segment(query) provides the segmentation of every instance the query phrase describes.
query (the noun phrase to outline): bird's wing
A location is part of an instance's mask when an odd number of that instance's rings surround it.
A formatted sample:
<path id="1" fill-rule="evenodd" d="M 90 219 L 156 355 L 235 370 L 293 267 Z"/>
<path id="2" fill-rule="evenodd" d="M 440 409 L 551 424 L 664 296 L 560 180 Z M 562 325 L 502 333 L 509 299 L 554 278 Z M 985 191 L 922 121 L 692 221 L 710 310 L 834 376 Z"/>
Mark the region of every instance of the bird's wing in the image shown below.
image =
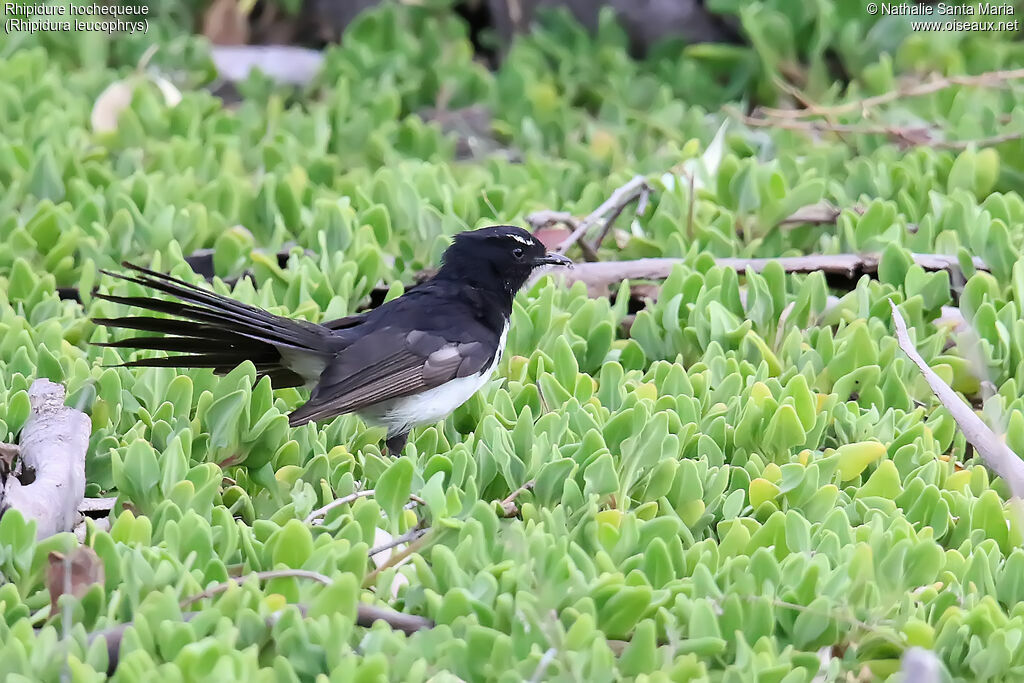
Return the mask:
<path id="1" fill-rule="evenodd" d="M 384 326 L 359 338 L 338 354 L 329 362 L 308 402 L 291 413 L 289 420 L 292 426 L 329 418 L 354 411 L 382 401 L 412 394 L 440 385 L 448 381 L 480 372 L 494 359 L 497 339 L 494 344 L 478 341 L 463 342 L 449 339 L 440 331 L 404 330 Z"/>
<path id="2" fill-rule="evenodd" d="M 336 319 L 319 323 L 324 327 L 333 330 L 339 330 L 348 329 L 364 323 L 367 319 L 367 313 L 357 313 Z"/>

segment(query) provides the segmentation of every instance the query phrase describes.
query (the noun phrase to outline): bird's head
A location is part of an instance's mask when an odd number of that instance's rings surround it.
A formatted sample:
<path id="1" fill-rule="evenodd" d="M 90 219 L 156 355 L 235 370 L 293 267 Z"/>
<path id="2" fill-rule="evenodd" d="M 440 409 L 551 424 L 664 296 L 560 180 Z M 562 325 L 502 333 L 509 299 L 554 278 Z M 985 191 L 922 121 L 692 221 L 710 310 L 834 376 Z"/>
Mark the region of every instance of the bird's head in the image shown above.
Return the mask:
<path id="1" fill-rule="evenodd" d="M 505 291 L 514 295 L 530 278 L 537 270 L 546 266 L 572 266 L 572 261 L 563 255 L 548 251 L 542 243 L 527 231 L 515 226 L 493 226 L 457 234 L 443 256 L 443 265 L 437 276 L 456 278 L 482 288 Z"/>

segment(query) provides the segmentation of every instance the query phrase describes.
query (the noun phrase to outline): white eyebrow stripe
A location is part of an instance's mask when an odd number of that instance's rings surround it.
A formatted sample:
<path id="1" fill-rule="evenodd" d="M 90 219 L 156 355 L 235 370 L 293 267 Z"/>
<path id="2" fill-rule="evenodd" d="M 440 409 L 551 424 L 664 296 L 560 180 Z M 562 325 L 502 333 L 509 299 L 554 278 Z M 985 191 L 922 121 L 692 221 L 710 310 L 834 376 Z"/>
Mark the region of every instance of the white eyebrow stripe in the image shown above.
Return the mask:
<path id="1" fill-rule="evenodd" d="M 524 238 L 516 234 L 510 233 L 507 236 L 525 245 L 532 246 L 536 243 L 531 239 Z"/>

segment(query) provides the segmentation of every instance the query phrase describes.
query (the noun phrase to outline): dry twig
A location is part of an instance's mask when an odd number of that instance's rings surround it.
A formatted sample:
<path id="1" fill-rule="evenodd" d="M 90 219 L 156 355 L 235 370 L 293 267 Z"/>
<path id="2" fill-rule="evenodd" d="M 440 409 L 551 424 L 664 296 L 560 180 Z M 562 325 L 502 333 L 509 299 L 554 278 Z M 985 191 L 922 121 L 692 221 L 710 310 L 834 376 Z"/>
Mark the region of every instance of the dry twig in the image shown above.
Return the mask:
<path id="1" fill-rule="evenodd" d="M 289 569 L 285 570 L 272 570 L 252 573 L 236 577 L 224 582 L 209 587 L 198 594 L 182 599 L 179 604 L 182 609 L 200 600 L 210 598 L 227 590 L 234 585 L 239 585 L 252 578 L 260 582 L 280 578 L 300 578 L 312 580 L 325 585 L 331 585 L 332 581 L 329 577 L 318 572 L 296 569 Z"/>
<path id="2" fill-rule="evenodd" d="M 933 126 L 917 126 L 907 127 L 880 125 L 846 124 L 825 121 L 767 118 L 759 118 L 731 112 L 737 118 L 748 126 L 755 127 L 779 129 L 810 133 L 820 133 L 875 135 L 884 135 L 893 139 L 903 147 L 928 146 L 941 149 L 962 150 L 970 146 L 986 147 L 1024 138 L 1024 131 L 1016 131 L 970 140 L 944 140 L 933 137 L 936 130 Z"/>
<path id="3" fill-rule="evenodd" d="M 596 261 L 596 249 L 615 221 L 628 205 L 635 201 L 638 202 L 637 213 L 642 213 L 646 206 L 646 199 L 651 189 L 645 177 L 637 175 L 615 190 L 601 205 L 582 220 L 578 220 L 573 216 L 565 212 L 541 211 L 530 214 L 526 220 L 534 230 L 556 223 L 564 223 L 572 228 L 572 233 L 554 250 L 559 253 L 564 253 L 574 244 L 578 242 L 587 260 Z M 599 239 L 592 245 L 586 243 L 584 238 L 587 232 L 603 221 L 604 226 Z"/>
<path id="4" fill-rule="evenodd" d="M 812 109 L 791 110 L 764 108 L 760 110 L 766 115 L 782 119 L 802 119 L 818 116 L 834 115 L 852 112 L 864 112 L 872 108 L 901 99 L 931 94 L 956 85 L 984 87 L 1001 87 L 1010 81 L 1024 79 L 1024 68 L 1008 70 L 994 71 L 974 75 L 948 76 L 902 88 L 858 100 L 830 106 L 817 106 Z"/>
<path id="5" fill-rule="evenodd" d="M 400 536 L 392 538 L 388 541 L 372 548 L 368 552 L 368 556 L 372 557 L 407 542 L 414 541 L 426 534 L 429 530 L 420 526 L 416 526 Z"/>
<path id="6" fill-rule="evenodd" d="M 505 517 L 513 517 L 518 516 L 519 510 L 515 503 L 518 496 L 525 492 L 533 489 L 536 483 L 535 480 L 530 480 L 513 492 L 499 503 Z"/>
<path id="7" fill-rule="evenodd" d="M 951 414 L 967 440 L 975 449 L 985 465 L 1003 479 L 1008 485 L 1013 496 L 1020 498 L 1024 495 L 1024 461 L 999 438 L 982 420 L 928 365 L 917 351 L 909 336 L 906 324 L 896 305 L 890 301 L 897 339 L 900 347 L 921 372 L 929 386 L 942 404 Z"/>
<path id="8" fill-rule="evenodd" d="M 362 603 L 358 603 L 357 608 L 356 625 L 368 628 L 378 621 L 388 624 L 393 630 L 400 631 L 410 635 L 418 631 L 433 628 L 434 622 L 428 618 L 407 614 L 386 608 Z M 112 675 L 118 666 L 120 646 L 126 631 L 135 624 L 130 622 L 89 634 L 88 640 L 89 646 L 97 639 L 105 639 L 108 655 L 108 675 Z M 203 612 L 187 612 L 182 614 L 183 621 L 189 622 Z M 274 613 L 265 620 L 269 629 L 278 618 L 278 614 Z M 309 608 L 302 604 L 295 605 L 305 618 Z"/>
<path id="9" fill-rule="evenodd" d="M 366 490 L 358 491 L 334 500 L 326 505 L 311 512 L 304 521 L 307 523 L 313 523 L 319 518 L 323 517 L 331 510 L 337 507 L 351 503 L 360 498 L 367 497 L 375 495 L 375 490 L 370 489 Z M 410 500 L 417 504 L 423 505 L 425 502 L 422 498 L 414 494 L 410 494 Z"/>
<path id="10" fill-rule="evenodd" d="M 421 536 L 411 543 L 399 553 L 391 555 L 388 560 L 369 573 L 364 579 L 363 586 L 365 588 L 372 586 L 376 580 L 377 576 L 384 571 L 398 565 L 426 545 L 431 536 L 429 533 Z"/>

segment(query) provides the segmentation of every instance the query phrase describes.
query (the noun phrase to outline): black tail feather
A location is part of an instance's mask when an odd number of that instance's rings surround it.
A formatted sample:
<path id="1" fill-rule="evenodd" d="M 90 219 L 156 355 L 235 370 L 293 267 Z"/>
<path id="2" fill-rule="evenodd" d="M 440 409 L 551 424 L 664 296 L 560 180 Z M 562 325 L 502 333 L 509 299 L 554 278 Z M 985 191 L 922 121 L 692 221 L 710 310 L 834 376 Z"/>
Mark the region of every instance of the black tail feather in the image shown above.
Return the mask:
<path id="1" fill-rule="evenodd" d="M 169 275 L 126 263 L 125 267 L 142 275 L 133 275 L 101 271 L 105 274 L 175 297 L 176 302 L 156 298 L 95 293 L 97 298 L 175 317 L 128 316 L 116 318 L 93 318 L 93 322 L 104 327 L 156 333 L 163 336 L 136 336 L 109 342 L 95 342 L 98 347 L 173 352 L 180 355 L 136 359 L 123 363 L 122 367 L 210 368 L 219 374 L 225 374 L 246 360 L 253 362 L 259 376 L 269 376 L 276 388 L 300 386 L 315 378 L 305 377 L 289 367 L 282 354 L 282 349 L 327 358 L 332 352 L 332 332 L 326 328 L 304 321 L 288 319 L 201 288 Z"/>

